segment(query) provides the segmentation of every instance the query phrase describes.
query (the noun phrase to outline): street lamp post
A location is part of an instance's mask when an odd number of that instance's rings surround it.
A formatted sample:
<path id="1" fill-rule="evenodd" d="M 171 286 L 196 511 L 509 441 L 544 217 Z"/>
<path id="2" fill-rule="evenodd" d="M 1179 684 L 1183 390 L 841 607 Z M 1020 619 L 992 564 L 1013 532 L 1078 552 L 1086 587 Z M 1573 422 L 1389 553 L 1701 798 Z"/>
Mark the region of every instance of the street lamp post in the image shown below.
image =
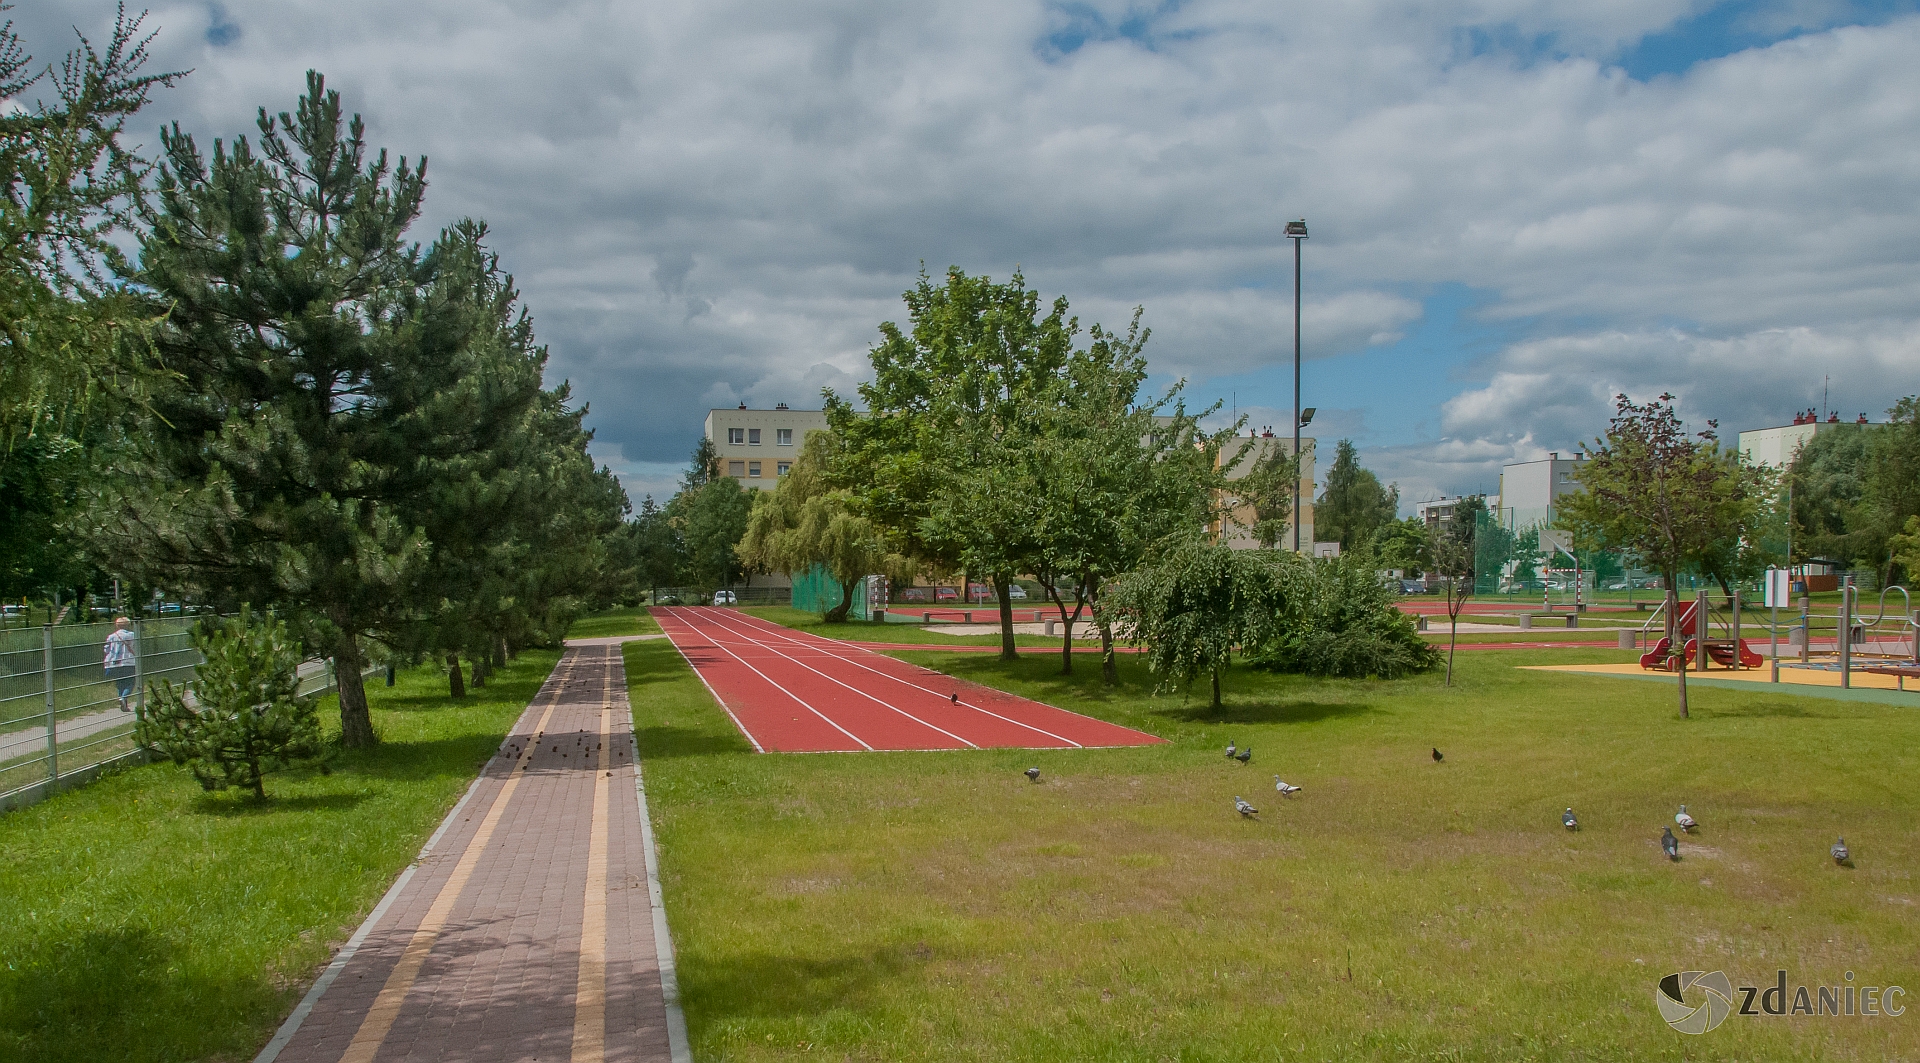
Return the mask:
<path id="1" fill-rule="evenodd" d="M 1301 496 L 1300 483 L 1302 438 L 1301 405 L 1301 247 L 1308 234 L 1304 218 L 1286 224 L 1285 235 L 1295 242 L 1294 412 L 1293 453 L 1296 468 L 1294 477 L 1292 514 L 1294 527 L 1293 548 L 1297 554 L 1301 549 Z"/>

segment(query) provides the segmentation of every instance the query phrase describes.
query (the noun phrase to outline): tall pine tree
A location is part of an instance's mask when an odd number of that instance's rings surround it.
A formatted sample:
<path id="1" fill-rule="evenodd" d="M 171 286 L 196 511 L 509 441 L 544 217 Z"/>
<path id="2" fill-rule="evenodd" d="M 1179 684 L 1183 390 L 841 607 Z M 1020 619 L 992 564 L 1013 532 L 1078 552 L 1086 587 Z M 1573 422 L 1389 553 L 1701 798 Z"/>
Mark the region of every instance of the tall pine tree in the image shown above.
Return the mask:
<path id="1" fill-rule="evenodd" d="M 164 155 L 138 274 L 166 315 L 154 342 L 176 380 L 155 397 L 148 488 L 108 493 L 100 520 L 106 547 L 155 583 L 196 589 L 220 602 L 274 607 L 296 625 L 307 645 L 336 660 L 344 743 L 363 747 L 375 741 L 361 679 L 369 638 L 391 644 L 421 615 L 434 586 L 434 536 L 456 540 L 454 521 L 483 505 L 498 448 L 527 417 L 552 419 L 553 394 L 539 391 L 539 363 L 513 335 L 510 289 L 493 282 L 476 227 L 456 227 L 425 253 L 405 238 L 422 205 L 425 166 L 391 165 L 384 151 L 370 155 L 359 116 L 345 121 L 338 96 L 312 72 L 295 112 L 258 116 L 260 156 L 244 136 L 205 157 L 177 127 L 163 135 Z"/>

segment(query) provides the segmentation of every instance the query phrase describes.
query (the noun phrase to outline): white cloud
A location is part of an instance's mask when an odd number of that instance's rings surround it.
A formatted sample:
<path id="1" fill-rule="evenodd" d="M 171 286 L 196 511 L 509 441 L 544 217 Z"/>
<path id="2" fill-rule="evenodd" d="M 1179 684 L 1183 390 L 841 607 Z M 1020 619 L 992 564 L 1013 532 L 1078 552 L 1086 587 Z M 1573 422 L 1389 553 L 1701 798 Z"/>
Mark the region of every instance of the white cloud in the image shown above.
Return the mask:
<path id="1" fill-rule="evenodd" d="M 797 402 L 858 379 L 878 321 L 896 317 L 919 262 L 1005 276 L 1018 264 L 1045 294 L 1068 293 L 1083 319 L 1118 324 L 1144 303 L 1159 372 L 1235 374 L 1283 360 L 1291 347 L 1291 253 L 1280 227 L 1306 215 L 1306 353 L 1319 358 L 1388 345 L 1421 317 L 1412 294 L 1446 283 L 1489 294 L 1481 312 L 1525 337 L 1432 399 L 1445 433 L 1436 447 L 1380 453 L 1386 477 L 1458 487 L 1512 447 L 1570 443 L 1604 424 L 1612 389 L 1667 389 L 1730 420 L 1803 405 L 1821 372 L 1854 393 L 1908 388 L 1920 305 L 1920 173 L 1909 156 L 1920 135 L 1920 18 L 1814 33 L 1642 84 L 1609 64 L 1620 48 L 1705 9 L 1704 0 L 1646 0 L 1584 5 L 1498 0 L 1276 6 L 1245 1 L 1054 6 L 1034 0 L 903 5 L 867 0 L 655 4 L 313 1 L 239 7 L 157 6 L 158 66 L 196 70 L 134 124 L 176 117 L 203 139 L 251 132 L 254 107 L 290 108 L 308 66 L 320 68 L 394 154 L 431 154 L 428 233 L 461 214 L 487 217 L 563 373 L 593 405 L 598 453 L 630 462 L 679 462 L 715 397 Z M 68 0 L 15 13 L 43 54 L 58 48 L 67 23 L 96 28 L 112 15 L 107 0 Z M 1785 2 L 1762 12 L 1781 27 L 1827 24 L 1832 14 Z M 1087 39 L 1071 52 L 1049 42 L 1062 33 Z"/>

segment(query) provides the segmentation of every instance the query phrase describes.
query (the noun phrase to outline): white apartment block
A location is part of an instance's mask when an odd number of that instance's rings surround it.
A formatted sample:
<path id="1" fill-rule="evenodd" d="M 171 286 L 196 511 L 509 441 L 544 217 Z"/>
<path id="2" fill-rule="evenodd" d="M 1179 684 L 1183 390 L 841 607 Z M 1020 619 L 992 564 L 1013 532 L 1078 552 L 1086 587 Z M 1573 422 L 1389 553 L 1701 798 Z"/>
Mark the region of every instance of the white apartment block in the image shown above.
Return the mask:
<path id="1" fill-rule="evenodd" d="M 1557 501 L 1561 496 L 1582 490 L 1577 474 L 1585 463 L 1585 458 L 1565 458 L 1553 451 L 1547 459 L 1505 465 L 1501 472 L 1497 511 L 1490 499 L 1489 510 L 1497 513 L 1505 527 L 1516 530 L 1537 526 L 1552 526 L 1558 515 Z"/>
<path id="2" fill-rule="evenodd" d="M 782 402 L 770 410 L 749 409 L 743 402 L 735 409 L 710 409 L 703 431 L 717 453 L 721 472 L 751 489 L 771 488 L 791 469 L 808 432 L 828 429 L 824 412 L 816 410 L 792 410 Z"/>

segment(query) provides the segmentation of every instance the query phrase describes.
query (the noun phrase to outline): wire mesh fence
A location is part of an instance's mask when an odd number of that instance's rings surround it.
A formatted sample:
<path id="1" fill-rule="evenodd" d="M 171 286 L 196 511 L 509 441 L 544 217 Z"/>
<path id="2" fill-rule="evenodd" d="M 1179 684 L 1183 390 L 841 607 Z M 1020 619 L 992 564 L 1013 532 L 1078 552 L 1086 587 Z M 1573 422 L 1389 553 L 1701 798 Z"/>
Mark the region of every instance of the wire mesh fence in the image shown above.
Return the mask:
<path id="1" fill-rule="evenodd" d="M 149 685 L 167 680 L 181 686 L 191 681 L 202 658 L 192 644 L 193 616 L 132 621 L 128 636 L 114 637 L 114 624 L 49 625 L 0 631 L 0 810 L 29 802 L 67 782 L 96 772 L 104 764 L 141 755 L 134 733 L 134 722 Z M 332 689 L 332 674 L 326 663 L 315 659 L 301 665 L 301 692 L 316 693 Z"/>

